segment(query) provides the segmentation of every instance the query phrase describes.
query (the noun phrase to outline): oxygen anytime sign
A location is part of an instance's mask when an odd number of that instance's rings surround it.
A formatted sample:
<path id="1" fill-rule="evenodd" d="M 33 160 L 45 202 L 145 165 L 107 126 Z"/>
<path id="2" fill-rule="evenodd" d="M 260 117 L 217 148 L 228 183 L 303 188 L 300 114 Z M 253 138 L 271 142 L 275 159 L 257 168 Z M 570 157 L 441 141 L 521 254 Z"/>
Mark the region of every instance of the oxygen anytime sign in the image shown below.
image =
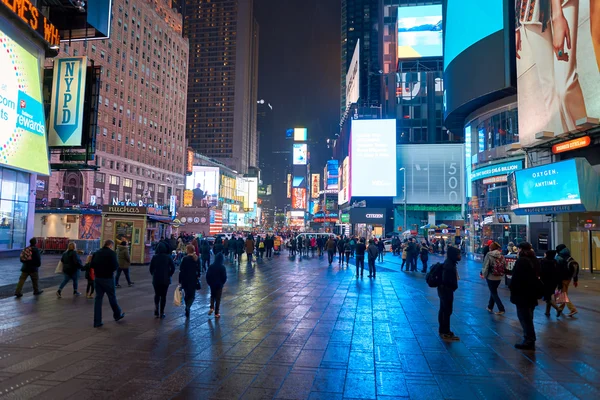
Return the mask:
<path id="1" fill-rule="evenodd" d="M 55 59 L 51 107 L 48 140 L 50 147 L 77 147 L 82 145 L 83 121 L 83 111 L 85 92 L 87 61 L 87 57 L 75 57 L 71 58 Z"/>

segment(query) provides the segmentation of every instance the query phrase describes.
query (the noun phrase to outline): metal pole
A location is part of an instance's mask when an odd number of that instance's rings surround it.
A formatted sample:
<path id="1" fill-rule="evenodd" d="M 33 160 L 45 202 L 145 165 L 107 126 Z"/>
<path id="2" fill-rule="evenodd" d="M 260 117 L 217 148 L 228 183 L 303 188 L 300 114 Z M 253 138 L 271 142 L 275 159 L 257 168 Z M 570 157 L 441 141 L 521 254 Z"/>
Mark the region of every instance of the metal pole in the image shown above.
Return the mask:
<path id="1" fill-rule="evenodd" d="M 407 228 L 408 228 L 407 215 L 407 200 L 406 181 L 406 169 L 404 169 L 404 222 Z"/>

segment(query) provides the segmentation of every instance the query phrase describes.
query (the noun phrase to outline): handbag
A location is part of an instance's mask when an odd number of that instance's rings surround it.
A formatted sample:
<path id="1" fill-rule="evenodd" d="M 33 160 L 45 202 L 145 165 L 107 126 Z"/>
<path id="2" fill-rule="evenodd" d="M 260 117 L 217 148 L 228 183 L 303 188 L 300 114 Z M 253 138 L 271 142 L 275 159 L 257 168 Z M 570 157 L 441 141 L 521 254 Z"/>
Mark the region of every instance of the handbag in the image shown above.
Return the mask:
<path id="1" fill-rule="evenodd" d="M 181 285 L 178 285 L 174 293 L 174 305 L 177 307 L 181 306 L 182 302 L 182 296 L 181 289 Z"/>
<path id="2" fill-rule="evenodd" d="M 60 261 L 59 261 L 55 270 L 55 273 L 58 274 L 62 274 L 63 272 L 63 264 L 62 260 Z"/>
<path id="3" fill-rule="evenodd" d="M 565 304 L 570 302 L 567 293 L 557 290 L 555 292 L 555 302 L 558 304 Z"/>

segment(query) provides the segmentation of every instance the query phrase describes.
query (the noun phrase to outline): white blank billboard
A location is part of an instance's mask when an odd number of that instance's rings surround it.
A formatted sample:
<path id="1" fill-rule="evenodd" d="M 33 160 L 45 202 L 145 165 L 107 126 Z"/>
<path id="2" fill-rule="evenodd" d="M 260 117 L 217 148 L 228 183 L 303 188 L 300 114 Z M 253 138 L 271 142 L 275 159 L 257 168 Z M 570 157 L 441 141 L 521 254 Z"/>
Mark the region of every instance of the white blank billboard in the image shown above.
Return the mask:
<path id="1" fill-rule="evenodd" d="M 386 120 L 353 120 L 351 133 L 350 182 L 350 197 L 393 197 L 397 195 L 396 136 L 396 119 Z"/>

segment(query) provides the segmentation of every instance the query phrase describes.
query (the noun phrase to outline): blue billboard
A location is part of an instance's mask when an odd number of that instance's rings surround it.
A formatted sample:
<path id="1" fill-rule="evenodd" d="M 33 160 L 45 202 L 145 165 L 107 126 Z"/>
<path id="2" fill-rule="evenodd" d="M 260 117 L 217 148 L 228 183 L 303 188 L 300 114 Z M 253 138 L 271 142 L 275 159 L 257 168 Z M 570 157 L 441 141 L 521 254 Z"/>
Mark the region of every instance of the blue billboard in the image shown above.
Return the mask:
<path id="1" fill-rule="evenodd" d="M 517 200 L 511 202 L 511 206 L 517 214 L 548 213 L 553 213 L 575 211 L 585 211 L 581 198 L 578 171 L 575 159 L 560 162 L 522 170 L 515 172 L 513 184 L 516 188 Z"/>
<path id="2" fill-rule="evenodd" d="M 490 165 L 476 169 L 471 172 L 471 181 L 474 181 L 490 177 L 502 175 L 506 175 L 512 172 L 523 169 L 523 160 L 516 160 L 504 163 Z"/>

